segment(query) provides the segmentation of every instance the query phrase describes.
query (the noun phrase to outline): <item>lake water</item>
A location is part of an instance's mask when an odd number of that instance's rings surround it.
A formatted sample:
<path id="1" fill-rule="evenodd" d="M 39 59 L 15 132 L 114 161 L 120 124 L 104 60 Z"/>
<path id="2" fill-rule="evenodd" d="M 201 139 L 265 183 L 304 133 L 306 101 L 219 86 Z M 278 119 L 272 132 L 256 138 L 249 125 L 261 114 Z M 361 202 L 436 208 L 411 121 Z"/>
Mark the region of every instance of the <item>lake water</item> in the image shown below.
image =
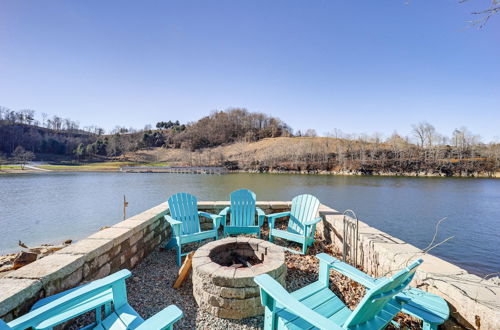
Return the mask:
<path id="1" fill-rule="evenodd" d="M 122 202 L 124 193 L 129 201 L 128 217 L 166 201 L 171 194 L 182 191 L 192 193 L 202 200 L 228 200 L 230 191 L 240 188 L 247 188 L 256 192 L 258 200 L 289 200 L 296 195 L 308 192 L 318 197 L 321 202 L 338 210 L 353 209 L 361 220 L 379 229 L 424 249 L 432 240 L 436 222 L 444 217 L 448 217 L 440 226 L 436 243 L 450 236 L 456 237 L 431 252 L 480 276 L 500 271 L 500 180 L 489 179 L 433 178 L 376 177 L 270 174 L 232 174 L 220 176 L 179 174 L 127 173 L 44 173 L 40 174 L 0 175 L 0 254 L 16 251 L 18 239 L 30 245 L 83 238 L 105 226 L 112 225 L 122 220 Z"/>

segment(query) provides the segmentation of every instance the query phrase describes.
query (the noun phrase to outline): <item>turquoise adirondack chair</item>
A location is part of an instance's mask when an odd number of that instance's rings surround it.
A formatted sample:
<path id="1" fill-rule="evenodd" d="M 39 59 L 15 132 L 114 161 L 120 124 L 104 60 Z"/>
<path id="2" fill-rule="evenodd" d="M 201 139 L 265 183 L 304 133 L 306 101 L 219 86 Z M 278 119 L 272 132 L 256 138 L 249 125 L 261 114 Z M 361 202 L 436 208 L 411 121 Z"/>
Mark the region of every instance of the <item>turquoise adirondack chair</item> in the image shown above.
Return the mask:
<path id="1" fill-rule="evenodd" d="M 168 199 L 170 215 L 165 215 L 165 219 L 168 221 L 172 228 L 172 238 L 166 245 L 167 249 L 174 247 L 177 249 L 177 264 L 181 266 L 181 257 L 188 254 L 190 252 L 182 253 L 181 249 L 182 245 L 211 238 L 218 239 L 218 229 L 220 225 L 221 216 L 199 211 L 197 208 L 197 200 L 195 196 L 187 193 L 177 193 Z M 213 229 L 209 230 L 201 231 L 199 215 L 213 220 Z"/>
<path id="2" fill-rule="evenodd" d="M 0 320 L 0 330 L 43 329 L 50 329 L 89 311 L 95 310 L 96 321 L 83 329 L 135 329 L 139 330 L 160 329 L 172 329 L 173 324 L 183 316 L 182 311 L 174 305 L 170 305 L 147 320 L 142 319 L 136 311 L 128 304 L 127 299 L 125 279 L 131 276 L 131 272 L 125 269 L 106 277 L 67 291 L 42 299 L 35 304 L 30 312 L 7 323 Z M 104 306 L 104 313 L 101 311 Z"/>
<path id="3" fill-rule="evenodd" d="M 446 302 L 441 298 L 434 295 L 429 295 L 429 299 L 414 300 L 415 296 L 409 292 L 423 291 L 407 287 L 414 276 L 417 266 L 423 263 L 421 259 L 414 262 L 404 269 L 389 278 L 374 279 L 353 267 L 323 253 L 316 256 L 320 259 L 319 280 L 292 293 L 288 293 L 280 284 L 267 274 L 258 276 L 253 280 L 260 286 L 261 301 L 265 309 L 264 329 L 359 329 L 384 329 L 399 311 L 408 312 L 407 308 L 413 308 L 414 315 L 424 320 L 424 329 L 437 329 L 437 321 L 438 314 L 442 324 L 448 317 L 449 311 Z M 366 294 L 355 309 L 351 311 L 329 288 L 329 272 L 331 268 L 367 287 Z"/>
<path id="4" fill-rule="evenodd" d="M 268 219 L 270 229 L 269 236 L 269 241 L 273 242 L 273 237 L 278 237 L 303 244 L 302 253 L 306 254 L 308 248 L 314 241 L 314 236 L 316 228 L 316 224 L 322 219 L 318 215 L 320 203 L 318 199 L 311 195 L 305 194 L 294 197 L 292 201 L 291 211 L 265 215 Z M 283 230 L 275 229 L 275 221 L 277 218 L 289 216 L 289 220 L 287 230 Z M 289 250 L 293 252 L 297 251 Z"/>
<path id="5" fill-rule="evenodd" d="M 254 192 L 246 189 L 240 189 L 231 193 L 230 198 L 231 205 L 223 209 L 219 214 L 222 218 L 222 223 L 224 227 L 224 238 L 229 234 L 256 234 L 260 239 L 261 235 L 260 229 L 263 224 L 265 216 L 264 212 L 260 208 L 256 207 L 256 196 Z M 230 223 L 227 223 L 227 216 L 230 212 Z M 256 221 L 256 212 L 257 214 L 257 224 Z"/>

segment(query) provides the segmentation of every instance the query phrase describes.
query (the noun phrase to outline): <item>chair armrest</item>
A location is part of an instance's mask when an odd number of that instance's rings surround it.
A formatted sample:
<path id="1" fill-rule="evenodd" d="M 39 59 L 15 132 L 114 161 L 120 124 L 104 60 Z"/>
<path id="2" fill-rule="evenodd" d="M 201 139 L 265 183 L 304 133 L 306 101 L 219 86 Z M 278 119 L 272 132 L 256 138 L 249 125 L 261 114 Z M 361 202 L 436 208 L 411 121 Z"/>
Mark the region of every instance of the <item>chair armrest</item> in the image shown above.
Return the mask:
<path id="1" fill-rule="evenodd" d="M 288 216 L 292 213 L 289 211 L 284 211 L 286 212 L 282 212 L 271 214 L 265 215 L 267 218 L 272 219 Z"/>
<path id="2" fill-rule="evenodd" d="M 229 213 L 230 209 L 229 205 L 228 207 L 226 207 L 219 213 L 219 216 L 223 217 L 222 218 L 222 225 L 225 226 L 227 225 L 227 214 Z"/>
<path id="3" fill-rule="evenodd" d="M 304 223 L 305 226 L 309 226 L 317 224 L 318 222 L 322 220 L 322 219 L 323 218 L 319 217 L 315 219 Z"/>
<path id="4" fill-rule="evenodd" d="M 228 206 L 229 207 L 225 207 L 220 213 L 219 211 L 219 216 L 227 216 L 227 213 L 230 211 L 230 207 Z"/>
<path id="5" fill-rule="evenodd" d="M 321 253 L 316 256 L 320 261 L 325 263 L 331 268 L 342 274 L 359 283 L 368 288 L 371 288 L 375 286 L 377 279 L 375 279 L 363 272 L 354 267 L 331 256 L 325 253 Z"/>
<path id="6" fill-rule="evenodd" d="M 198 215 L 208 218 L 212 219 L 214 227 L 214 229 L 218 229 L 220 225 L 220 221 L 222 217 L 222 216 L 201 211 L 198 211 Z"/>
<path id="7" fill-rule="evenodd" d="M 164 215 L 165 220 L 169 223 L 172 228 L 173 233 L 173 236 L 179 237 L 181 233 L 180 228 L 180 224 L 181 226 L 182 222 L 174 219 L 169 215 Z"/>
<path id="8" fill-rule="evenodd" d="M 268 219 L 270 229 L 273 229 L 274 227 L 274 222 L 276 218 L 285 217 L 285 216 L 289 216 L 292 213 L 289 211 L 285 211 L 287 212 L 283 212 L 266 215 L 266 216 Z"/>
<path id="9" fill-rule="evenodd" d="M 164 217 L 165 219 L 171 226 L 178 225 L 182 224 L 182 222 L 172 218 L 170 215 L 165 215 Z"/>
<path id="10" fill-rule="evenodd" d="M 183 312 L 175 305 L 171 305 L 149 318 L 136 328 L 136 330 L 162 329 L 169 329 L 170 326 L 177 321 L 183 316 Z"/>
<path id="11" fill-rule="evenodd" d="M 201 216 L 208 218 L 214 219 L 215 218 L 221 217 L 220 215 L 208 213 L 209 212 L 198 211 L 198 215 Z"/>
<path id="12" fill-rule="evenodd" d="M 256 210 L 258 217 L 258 226 L 261 227 L 264 223 L 265 218 L 265 214 L 263 210 L 261 208 L 257 207 L 256 206 Z"/>
<path id="13" fill-rule="evenodd" d="M 428 323 L 436 325 L 444 323 L 449 317 L 449 307 L 446 301 L 441 297 L 431 293 L 415 288 L 409 287 L 396 295 L 394 298 L 397 300 L 406 302 L 403 306 L 402 312 L 409 314 Z"/>
<path id="14" fill-rule="evenodd" d="M 275 280 L 267 274 L 263 274 L 254 278 L 254 280 L 266 294 L 272 297 L 277 302 L 294 314 L 320 329 L 342 329 L 341 327 L 303 304 L 289 293 Z M 261 298 L 264 303 L 264 298 L 262 294 Z"/>

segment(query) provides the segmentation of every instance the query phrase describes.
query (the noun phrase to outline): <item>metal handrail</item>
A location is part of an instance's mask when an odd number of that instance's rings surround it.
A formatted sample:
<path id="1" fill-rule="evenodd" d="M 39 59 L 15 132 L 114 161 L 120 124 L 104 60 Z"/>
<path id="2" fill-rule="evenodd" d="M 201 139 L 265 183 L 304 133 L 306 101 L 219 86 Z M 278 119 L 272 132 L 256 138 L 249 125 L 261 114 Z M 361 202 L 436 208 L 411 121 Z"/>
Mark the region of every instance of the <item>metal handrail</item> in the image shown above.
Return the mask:
<path id="1" fill-rule="evenodd" d="M 353 266 L 357 267 L 358 247 L 358 228 L 359 222 L 357 216 L 353 210 L 348 209 L 344 211 L 343 216 L 343 248 L 342 252 L 343 256 L 343 261 L 349 263 Z"/>

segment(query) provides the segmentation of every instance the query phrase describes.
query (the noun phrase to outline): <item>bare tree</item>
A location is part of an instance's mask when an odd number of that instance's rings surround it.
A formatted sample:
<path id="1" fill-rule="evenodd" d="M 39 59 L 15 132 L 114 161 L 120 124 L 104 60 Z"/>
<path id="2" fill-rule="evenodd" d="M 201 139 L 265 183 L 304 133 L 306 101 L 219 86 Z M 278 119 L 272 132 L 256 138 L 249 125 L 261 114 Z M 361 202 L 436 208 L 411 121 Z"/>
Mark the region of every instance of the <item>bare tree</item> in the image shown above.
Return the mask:
<path id="1" fill-rule="evenodd" d="M 31 125 L 34 120 L 35 115 L 35 111 L 30 109 L 24 109 L 19 111 L 20 116 L 22 119 L 22 123 L 27 123 L 25 124 Z"/>
<path id="2" fill-rule="evenodd" d="M 316 130 L 312 129 L 307 129 L 305 133 L 304 132 L 304 136 L 309 137 L 316 137 L 317 135 Z"/>
<path id="3" fill-rule="evenodd" d="M 435 141 L 436 134 L 437 134 L 435 129 L 434 126 L 428 123 L 425 123 L 424 128 L 424 132 L 426 140 L 426 145 L 428 148 L 432 148 L 433 144 Z"/>
<path id="4" fill-rule="evenodd" d="M 52 123 L 53 127 L 51 128 L 57 131 L 61 131 L 62 129 L 63 122 L 61 117 L 57 116 L 53 116 Z"/>
<path id="5" fill-rule="evenodd" d="M 5 155 L 1 152 L 0 153 L 0 172 L 2 168 L 2 166 L 5 162 L 6 164 L 7 159 Z"/>
<path id="6" fill-rule="evenodd" d="M 412 131 L 414 136 L 417 140 L 420 147 L 421 148 L 432 146 L 432 137 L 434 136 L 435 132 L 435 128 L 430 124 L 426 122 L 420 122 L 420 123 L 416 125 L 412 125 Z"/>
<path id="7" fill-rule="evenodd" d="M 466 127 L 462 127 L 454 130 L 453 133 L 452 142 L 456 149 L 458 153 L 459 158 L 462 159 L 468 153 L 480 142 L 480 137 L 471 133 Z"/>
<path id="8" fill-rule="evenodd" d="M 64 121 L 63 122 L 65 130 L 70 131 L 72 130 L 72 125 L 73 127 L 71 119 L 67 118 L 66 118 L 62 120 Z"/>
<path id="9" fill-rule="evenodd" d="M 34 153 L 30 151 L 26 151 L 22 146 L 17 146 L 14 151 L 13 154 L 14 159 L 21 165 L 21 169 L 24 170 L 25 164 L 34 159 Z"/>
<path id="10" fill-rule="evenodd" d="M 8 113 L 10 112 L 10 109 L 6 107 L 0 106 L 0 121 L 7 120 Z"/>
<path id="11" fill-rule="evenodd" d="M 491 4 L 488 8 L 481 10 L 472 12 L 471 14 L 477 17 L 478 17 L 478 19 L 472 20 L 469 21 L 470 24 L 479 28 L 483 28 L 487 23 L 490 19 L 491 17 L 500 12 L 500 0 L 491 0 Z M 464 3 L 470 0 L 460 0 L 460 3 Z"/>
<path id="12" fill-rule="evenodd" d="M 42 113 L 42 126 L 48 128 L 46 125 L 47 125 L 47 120 L 49 115 L 46 113 Z"/>

